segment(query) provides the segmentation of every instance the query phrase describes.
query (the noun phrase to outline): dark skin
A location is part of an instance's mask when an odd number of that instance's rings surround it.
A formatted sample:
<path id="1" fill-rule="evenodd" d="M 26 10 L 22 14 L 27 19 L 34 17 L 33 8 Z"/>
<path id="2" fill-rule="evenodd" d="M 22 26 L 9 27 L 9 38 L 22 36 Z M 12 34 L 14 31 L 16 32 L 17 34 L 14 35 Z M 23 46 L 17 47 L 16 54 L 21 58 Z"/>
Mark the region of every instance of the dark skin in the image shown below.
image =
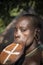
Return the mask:
<path id="1" fill-rule="evenodd" d="M 26 16 L 19 18 L 17 21 L 17 23 L 15 23 L 15 30 L 14 28 L 15 32 L 14 34 L 15 42 L 18 43 L 23 42 L 24 46 L 27 47 L 28 45 L 28 47 L 25 52 L 25 59 L 23 63 L 21 64 L 24 65 L 40 65 L 41 55 L 41 54 L 40 50 L 36 50 L 36 53 L 31 57 L 26 56 L 27 54 L 34 50 L 37 46 L 38 41 L 35 40 L 35 37 L 37 33 L 36 31 L 40 31 L 36 29 L 38 28 L 34 28 L 30 25 L 32 25 L 31 22 L 32 24 L 31 19 L 32 18 L 24 17 Z"/>
<path id="2" fill-rule="evenodd" d="M 34 22 L 33 22 L 31 17 L 26 17 L 26 16 L 21 17 L 16 22 L 14 27 L 14 41 L 15 43 L 19 43 L 19 44 L 22 43 L 21 45 L 22 45 L 23 49 L 22 50 L 23 52 L 21 52 L 21 54 L 17 57 L 17 59 L 14 60 L 17 61 L 19 60 L 19 62 L 21 62 L 21 57 L 23 61 L 22 64 L 17 63 L 16 65 L 40 65 L 40 61 L 41 61 L 41 51 L 38 48 L 33 55 L 31 53 L 30 56 L 29 55 L 27 56 L 27 54 L 28 54 L 33 51 L 35 48 L 37 48 L 38 45 L 38 40 L 36 38 L 36 34 L 39 36 L 39 33 L 37 34 L 37 31 L 40 32 L 40 29 L 38 29 L 37 27 L 35 28 L 32 23 Z M 15 65 L 15 62 L 14 63 L 13 65 Z M 23 60 L 23 58 L 25 59 Z M 24 52 L 24 51 L 26 51 Z M 22 56 L 23 55 L 23 56 Z M 32 55 L 32 56 L 31 55 Z M 20 59 L 20 60 L 19 59 Z"/>

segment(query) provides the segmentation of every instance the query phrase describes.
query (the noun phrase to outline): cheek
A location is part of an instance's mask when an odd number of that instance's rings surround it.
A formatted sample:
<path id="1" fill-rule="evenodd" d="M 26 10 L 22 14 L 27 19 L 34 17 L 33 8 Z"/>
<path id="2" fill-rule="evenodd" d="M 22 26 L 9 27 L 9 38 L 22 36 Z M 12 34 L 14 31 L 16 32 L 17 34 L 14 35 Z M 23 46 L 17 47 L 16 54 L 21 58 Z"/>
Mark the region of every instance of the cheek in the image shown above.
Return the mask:
<path id="1" fill-rule="evenodd" d="M 24 32 L 24 36 L 26 39 L 26 45 L 29 45 L 34 39 L 34 30 L 29 30 L 31 29 L 27 30 L 28 31 Z"/>
<path id="2" fill-rule="evenodd" d="M 24 37 L 27 41 L 27 39 L 30 40 L 34 38 L 34 32 L 33 32 L 29 30 L 25 32 L 24 35 Z"/>
<path id="3" fill-rule="evenodd" d="M 26 38 L 27 39 L 30 34 L 30 31 L 27 31 L 23 33 L 25 39 Z"/>
<path id="4" fill-rule="evenodd" d="M 26 41 L 28 37 L 28 32 L 22 32 L 19 39 L 20 40 L 24 42 L 26 42 Z"/>

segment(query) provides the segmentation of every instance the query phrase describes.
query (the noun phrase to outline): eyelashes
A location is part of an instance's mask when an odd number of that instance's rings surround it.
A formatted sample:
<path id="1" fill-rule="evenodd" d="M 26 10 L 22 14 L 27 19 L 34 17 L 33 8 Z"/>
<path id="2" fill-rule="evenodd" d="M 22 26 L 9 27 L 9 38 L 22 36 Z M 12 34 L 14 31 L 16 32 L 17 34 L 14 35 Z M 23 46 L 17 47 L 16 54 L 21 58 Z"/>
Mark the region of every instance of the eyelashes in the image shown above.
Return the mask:
<path id="1" fill-rule="evenodd" d="M 28 29 L 24 28 L 26 29 L 21 28 L 19 30 L 22 32 L 24 32 Z M 18 28 L 15 27 L 14 30 L 14 32 L 17 32 L 18 30 Z"/>
<path id="2" fill-rule="evenodd" d="M 21 32 L 25 32 L 27 30 L 25 29 L 21 29 Z"/>

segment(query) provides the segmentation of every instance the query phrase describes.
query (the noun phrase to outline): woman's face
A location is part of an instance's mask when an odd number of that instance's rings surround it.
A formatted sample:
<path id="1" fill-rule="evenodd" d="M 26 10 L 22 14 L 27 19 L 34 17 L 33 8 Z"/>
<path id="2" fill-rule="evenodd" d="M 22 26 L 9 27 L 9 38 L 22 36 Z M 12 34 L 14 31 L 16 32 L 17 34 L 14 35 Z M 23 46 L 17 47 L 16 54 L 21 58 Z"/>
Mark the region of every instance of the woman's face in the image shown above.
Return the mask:
<path id="1" fill-rule="evenodd" d="M 29 20 L 26 18 L 20 18 L 15 25 L 14 30 L 14 38 L 16 43 L 21 43 L 21 42 L 26 44 L 27 45 L 25 46 L 30 45 L 31 42 L 33 42 L 35 34 L 34 35 L 34 31 L 30 25 L 30 20 Z"/>

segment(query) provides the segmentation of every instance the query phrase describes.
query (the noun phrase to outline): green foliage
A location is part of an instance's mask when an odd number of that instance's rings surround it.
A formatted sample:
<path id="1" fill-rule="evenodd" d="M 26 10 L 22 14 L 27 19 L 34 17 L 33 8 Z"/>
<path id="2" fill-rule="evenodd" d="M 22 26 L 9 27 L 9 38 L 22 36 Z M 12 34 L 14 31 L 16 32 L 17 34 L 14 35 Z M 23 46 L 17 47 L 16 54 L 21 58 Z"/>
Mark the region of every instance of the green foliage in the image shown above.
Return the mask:
<path id="1" fill-rule="evenodd" d="M 19 15 L 22 10 L 22 8 L 19 12 L 18 9 L 18 7 L 13 9 L 10 11 L 10 16 L 15 16 Z"/>
<path id="2" fill-rule="evenodd" d="M 0 17 L 0 26 L 1 28 L 4 24 L 2 19 Z"/>
<path id="3" fill-rule="evenodd" d="M 4 31 L 5 27 L 5 26 L 1 27 L 0 28 L 0 34 Z"/>
<path id="4" fill-rule="evenodd" d="M 5 28 L 4 21 L 3 22 L 2 18 L 0 18 L 0 33 L 2 33 L 3 32 Z"/>
<path id="5" fill-rule="evenodd" d="M 29 10 L 29 7 L 33 8 L 38 14 L 43 15 L 43 6 L 42 8 L 43 4 L 43 1 L 41 0 L 1 0 L 0 3 L 0 32 L 2 32 L 7 25 L 11 22 L 11 20 L 13 17 L 14 15 L 14 17 L 18 15 L 23 11 L 25 10 L 25 11 Z"/>

